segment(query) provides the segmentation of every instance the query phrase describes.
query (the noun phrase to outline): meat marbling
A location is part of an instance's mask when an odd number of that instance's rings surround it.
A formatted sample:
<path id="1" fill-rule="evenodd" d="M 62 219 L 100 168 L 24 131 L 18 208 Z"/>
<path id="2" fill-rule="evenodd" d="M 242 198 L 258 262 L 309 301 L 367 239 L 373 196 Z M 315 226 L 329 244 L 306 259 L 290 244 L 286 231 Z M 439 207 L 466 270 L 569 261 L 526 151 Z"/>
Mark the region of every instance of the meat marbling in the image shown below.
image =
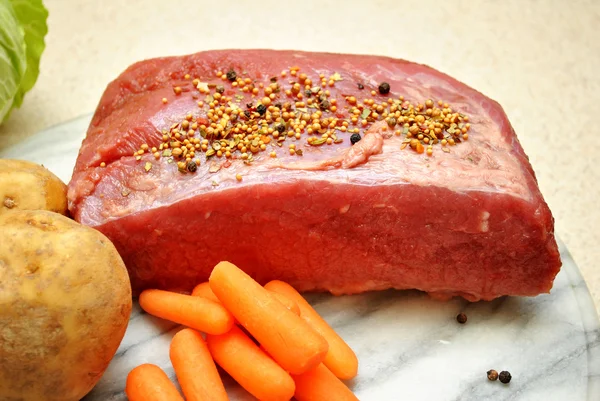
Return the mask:
<path id="1" fill-rule="evenodd" d="M 394 288 L 423 290 L 442 298 L 459 295 L 469 300 L 488 300 L 505 295 L 532 296 L 549 291 L 561 264 L 553 231 L 553 218 L 537 186 L 536 176 L 502 108 L 494 101 L 454 79 L 426 66 L 386 57 L 262 50 L 226 50 L 142 61 L 131 66 L 106 88 L 83 142 L 69 188 L 69 209 L 76 220 L 100 230 L 114 242 L 128 267 L 135 293 L 149 287 L 185 291 L 207 279 L 212 267 L 222 259 L 237 264 L 262 283 L 272 279 L 286 280 L 300 290 L 328 291 L 339 294 Z M 231 101 L 225 105 L 244 110 L 250 101 L 255 105 L 264 96 L 262 87 L 257 98 L 215 75 L 217 71 L 237 70 L 238 75 L 268 86 L 273 75 L 281 87 L 273 102 L 293 102 L 286 92 L 298 78 L 288 68 L 296 66 L 319 86 L 321 73 L 325 74 L 326 88 L 337 102 L 337 112 L 326 111 L 322 114 L 348 118 L 352 105 L 345 99 L 349 96 L 381 102 L 401 96 L 415 104 L 430 99 L 443 99 L 455 110 L 470 117 L 469 139 L 442 152 L 442 144 L 435 144 L 431 157 L 405 147 L 406 131 L 395 134 L 383 120 L 369 122 L 363 130 L 359 116 L 357 124 L 364 138 L 352 147 L 348 132 L 335 131 L 342 144 L 307 146 L 305 131 L 300 140 L 290 137 L 279 148 L 274 140 L 248 164 L 237 155 L 207 158 L 199 151 L 201 163 L 195 173 L 182 173 L 168 156 L 156 158 L 147 151 L 137 161 L 133 154 L 144 143 L 158 148 L 164 132 L 192 112 L 194 121 L 206 122 L 208 104 L 199 107 L 198 101 L 208 100 L 191 82 L 196 77 L 203 83 L 223 85 Z M 392 86 L 389 94 L 372 93 L 383 80 Z M 294 143 L 303 155 L 290 155 L 288 143 Z M 327 78 L 335 73 L 338 78 L 331 87 Z M 183 90 L 179 95 L 173 91 L 177 85 Z"/>

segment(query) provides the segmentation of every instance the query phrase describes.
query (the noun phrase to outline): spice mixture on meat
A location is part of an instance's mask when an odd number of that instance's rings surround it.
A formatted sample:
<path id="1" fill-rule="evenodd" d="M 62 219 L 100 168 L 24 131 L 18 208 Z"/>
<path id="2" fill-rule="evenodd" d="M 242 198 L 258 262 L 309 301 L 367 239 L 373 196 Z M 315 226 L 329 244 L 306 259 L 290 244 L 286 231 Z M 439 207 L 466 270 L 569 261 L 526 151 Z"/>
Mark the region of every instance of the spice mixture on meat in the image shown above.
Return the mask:
<path id="1" fill-rule="evenodd" d="M 151 152 L 157 160 L 164 156 L 176 164 L 181 173 L 194 173 L 202 162 L 201 156 L 242 160 L 249 165 L 265 151 L 272 158 L 278 158 L 278 148 L 287 149 L 290 155 L 303 156 L 303 147 L 332 146 L 348 140 L 353 145 L 362 139 L 361 135 L 375 122 L 383 120 L 388 124 L 383 128 L 405 138 L 400 148 L 432 156 L 436 144 L 445 152 L 450 152 L 450 147 L 468 139 L 470 127 L 469 117 L 456 111 L 447 103 L 441 100 L 428 99 L 421 103 L 409 101 L 401 95 L 395 96 L 389 83 L 382 82 L 363 99 L 334 92 L 336 82 L 345 79 L 337 72 L 328 76 L 322 73 L 317 77 L 310 77 L 297 66 L 270 78 L 269 82 L 257 82 L 233 70 L 216 72 L 214 79 L 207 83 L 185 74 L 186 85 L 173 86 L 173 90 L 176 96 L 195 96 L 199 110 L 190 110 L 183 119 L 162 132 L 162 142 L 153 147 L 144 142 L 133 154 L 139 162 L 145 152 Z M 162 98 L 162 103 L 167 105 L 168 99 Z M 366 87 L 362 84 L 358 84 L 359 90 Z M 252 101 L 243 104 L 249 97 Z"/>

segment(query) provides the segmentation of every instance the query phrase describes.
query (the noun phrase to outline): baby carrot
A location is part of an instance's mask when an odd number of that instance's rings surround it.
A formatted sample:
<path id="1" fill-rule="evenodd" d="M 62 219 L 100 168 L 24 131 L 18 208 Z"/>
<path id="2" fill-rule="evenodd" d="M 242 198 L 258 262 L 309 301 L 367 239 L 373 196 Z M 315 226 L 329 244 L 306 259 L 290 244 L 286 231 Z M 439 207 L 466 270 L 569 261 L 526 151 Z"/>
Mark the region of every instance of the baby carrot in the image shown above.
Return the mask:
<path id="1" fill-rule="evenodd" d="M 209 299 L 216 302 L 220 302 L 216 296 L 214 294 L 210 288 L 210 286 L 208 282 L 203 282 L 205 283 L 198 284 L 193 290 L 191 295 L 193 296 L 197 296 Z"/>
<path id="2" fill-rule="evenodd" d="M 227 372 L 245 389 L 254 396 L 263 401 L 288 401 L 293 397 L 295 388 L 293 380 L 287 372 L 268 356 L 238 327 L 234 326 L 233 330 L 221 335 L 207 335 L 207 345 L 215 361 Z"/>
<path id="3" fill-rule="evenodd" d="M 133 369 L 127 377 L 125 391 L 129 401 L 184 401 L 174 385 L 167 376 L 158 366 L 150 364 L 143 364 Z"/>
<path id="4" fill-rule="evenodd" d="M 287 308 L 295 314 L 299 316 L 300 316 L 300 309 L 296 302 L 285 296 L 281 294 L 274 292 L 270 292 L 272 296 L 273 296 Z"/>
<path id="5" fill-rule="evenodd" d="M 220 304 L 201 297 L 197 297 L 171 292 L 159 290 L 144 290 L 139 297 L 139 303 L 143 310 L 155 316 L 175 322 L 198 330 L 204 332 L 214 334 L 221 334 L 230 330 L 234 323 L 232 315 Z"/>
<path id="6" fill-rule="evenodd" d="M 222 303 L 248 331 L 268 352 L 280 366 L 290 373 L 301 374 L 314 367 L 323 361 L 328 349 L 327 341 L 313 329 L 302 319 L 289 310 L 265 289 L 244 272 L 229 262 L 220 262 L 214 269 L 209 279 L 210 287 Z"/>
<path id="7" fill-rule="evenodd" d="M 275 280 L 266 284 L 265 288 L 276 293 L 283 295 L 296 302 L 300 310 L 300 315 L 311 327 L 325 338 L 329 344 L 329 350 L 323 362 L 327 368 L 339 378 L 343 380 L 347 380 L 356 376 L 358 369 L 358 360 L 355 354 L 352 350 L 346 343 L 311 306 L 293 287 L 282 281 Z"/>
<path id="8" fill-rule="evenodd" d="M 173 338 L 170 347 L 170 358 L 183 393 L 187 401 L 204 401 L 208 400 L 217 401 L 227 401 L 228 399 L 225 389 L 214 362 L 205 342 L 200 333 L 191 329 L 187 328 L 178 332 Z"/>
<path id="9" fill-rule="evenodd" d="M 342 382 L 323 364 L 319 364 L 318 366 L 301 375 L 292 376 L 296 385 L 296 390 L 294 396 L 297 401 L 328 401 L 332 400 L 339 401 L 359 401 L 349 388 Z"/>
<path id="10" fill-rule="evenodd" d="M 213 293 L 208 282 L 204 282 L 196 286 L 193 290 L 191 296 L 198 296 L 215 301 L 220 303 L 219 299 Z M 288 298 L 274 292 L 272 294 L 282 303 L 289 309 L 296 314 L 300 316 L 300 310 L 298 306 L 295 302 Z"/>

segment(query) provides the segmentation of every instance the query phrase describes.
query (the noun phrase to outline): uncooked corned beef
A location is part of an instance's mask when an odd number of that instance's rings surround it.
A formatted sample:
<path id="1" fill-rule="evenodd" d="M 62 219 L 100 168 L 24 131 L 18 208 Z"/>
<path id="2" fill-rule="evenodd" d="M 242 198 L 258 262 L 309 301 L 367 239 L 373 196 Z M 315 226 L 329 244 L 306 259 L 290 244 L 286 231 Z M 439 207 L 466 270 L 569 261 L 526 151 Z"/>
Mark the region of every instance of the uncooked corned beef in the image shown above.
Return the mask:
<path id="1" fill-rule="evenodd" d="M 237 264 L 261 283 L 280 278 L 302 291 L 329 291 L 337 295 L 387 289 L 418 289 L 443 298 L 459 295 L 469 300 L 488 300 L 505 295 L 532 296 L 549 291 L 561 264 L 553 231 L 553 217 L 539 190 L 535 174 L 502 108 L 494 101 L 458 81 L 427 66 L 387 57 L 266 50 L 223 50 L 137 62 L 109 84 L 99 104 L 82 145 L 69 188 L 69 209 L 76 220 L 99 230 L 113 241 L 128 267 L 135 293 L 147 288 L 188 291 L 208 277 L 213 266 L 223 259 Z M 184 157 L 174 157 L 191 129 L 191 144 L 200 163 L 194 173 L 186 170 Z M 445 130 L 426 141 L 428 125 L 418 115 L 429 121 L 435 116 Z M 363 138 L 353 146 L 349 138 L 357 127 Z M 202 149 L 202 139 L 208 140 L 209 157 Z M 223 115 L 237 114 L 238 118 L 222 121 Z M 466 141 L 460 129 L 470 125 Z M 224 151 L 227 146 L 233 148 L 229 158 Z M 228 142 L 214 144 L 225 135 Z M 216 108 L 208 115 L 211 100 Z M 209 155 L 220 147 L 222 154 Z M 273 99 L 261 100 L 272 92 Z M 451 120 L 439 119 L 439 112 Z"/>

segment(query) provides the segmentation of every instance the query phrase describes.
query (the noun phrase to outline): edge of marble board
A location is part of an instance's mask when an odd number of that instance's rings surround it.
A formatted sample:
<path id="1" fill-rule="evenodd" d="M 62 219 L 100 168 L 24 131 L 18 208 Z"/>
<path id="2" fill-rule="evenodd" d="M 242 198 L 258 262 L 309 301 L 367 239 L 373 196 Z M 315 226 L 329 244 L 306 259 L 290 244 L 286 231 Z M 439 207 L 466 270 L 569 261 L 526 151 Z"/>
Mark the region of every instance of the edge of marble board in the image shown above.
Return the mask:
<path id="1" fill-rule="evenodd" d="M 597 401 L 600 397 L 600 320 L 593 300 L 586 283 L 580 271 L 563 241 L 557 237 L 557 241 L 562 260 L 563 260 L 563 265 L 570 264 L 576 267 L 575 269 L 564 269 L 569 280 L 577 302 L 579 306 L 579 310 L 587 341 L 588 361 L 588 401 Z"/>
<path id="2" fill-rule="evenodd" d="M 37 133 L 12 146 L 5 148 L 0 147 L 0 157 L 7 158 L 24 159 L 21 155 L 27 155 L 27 160 L 45 159 L 44 165 L 66 182 L 70 180 L 75 160 L 93 114 L 86 114 L 69 121 L 55 125 Z M 579 311 L 587 340 L 588 348 L 588 401 L 596 401 L 600 396 L 600 322 L 593 300 L 583 277 L 578 268 L 573 269 L 564 269 L 567 275 L 579 307 Z M 565 245 L 561 240 L 557 239 L 564 265 L 571 264 L 576 265 Z"/>

